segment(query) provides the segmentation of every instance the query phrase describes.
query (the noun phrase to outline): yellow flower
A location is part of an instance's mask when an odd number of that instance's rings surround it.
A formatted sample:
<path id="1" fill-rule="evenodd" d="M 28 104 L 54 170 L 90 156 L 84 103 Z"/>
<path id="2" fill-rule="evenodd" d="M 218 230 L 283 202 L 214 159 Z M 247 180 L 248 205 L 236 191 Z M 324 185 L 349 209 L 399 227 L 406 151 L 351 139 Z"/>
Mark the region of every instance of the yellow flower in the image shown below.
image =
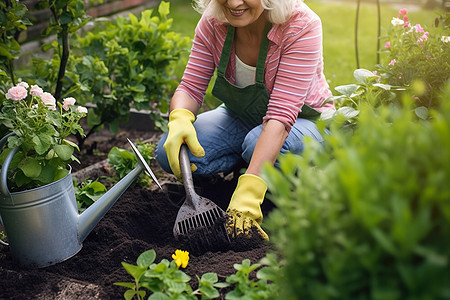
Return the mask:
<path id="1" fill-rule="evenodd" d="M 172 257 L 178 267 L 183 266 L 181 267 L 186 268 L 187 265 L 189 260 L 189 251 L 177 250 L 176 249 L 175 254 L 172 254 Z"/>

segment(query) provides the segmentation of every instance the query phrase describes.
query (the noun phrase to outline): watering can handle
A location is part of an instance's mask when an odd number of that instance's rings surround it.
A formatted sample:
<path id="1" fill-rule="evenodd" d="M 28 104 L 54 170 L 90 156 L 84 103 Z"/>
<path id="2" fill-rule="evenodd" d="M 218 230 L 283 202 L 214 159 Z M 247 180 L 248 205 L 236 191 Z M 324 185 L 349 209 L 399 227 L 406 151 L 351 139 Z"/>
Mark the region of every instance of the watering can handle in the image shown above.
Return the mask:
<path id="1" fill-rule="evenodd" d="M 8 169 L 13 157 L 17 152 L 19 147 L 15 147 L 17 148 L 12 149 L 10 153 L 7 156 L 2 166 L 0 176 L 0 192 L 4 195 L 8 197 L 10 197 L 10 192 L 7 186 L 7 173 Z M 15 135 L 14 131 L 5 136 L 0 140 L 0 151 L 6 143 L 8 138 L 11 136 Z"/>

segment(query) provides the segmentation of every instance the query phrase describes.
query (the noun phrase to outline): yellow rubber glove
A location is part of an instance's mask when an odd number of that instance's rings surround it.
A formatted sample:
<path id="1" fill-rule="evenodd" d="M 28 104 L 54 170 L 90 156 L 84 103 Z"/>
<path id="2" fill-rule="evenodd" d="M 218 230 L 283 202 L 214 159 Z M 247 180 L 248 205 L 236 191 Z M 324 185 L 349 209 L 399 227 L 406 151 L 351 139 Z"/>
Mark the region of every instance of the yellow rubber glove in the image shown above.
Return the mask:
<path id="1" fill-rule="evenodd" d="M 203 157 L 205 154 L 203 147 L 199 143 L 195 129 L 192 124 L 195 120 L 194 114 L 190 111 L 186 109 L 175 109 L 169 114 L 169 118 L 168 129 L 169 127 L 168 135 L 163 147 L 166 152 L 170 167 L 174 175 L 181 180 L 181 172 L 179 158 L 180 148 L 182 144 L 186 144 L 194 156 L 199 157 Z M 196 170 L 196 166 L 192 164 L 191 167 L 192 171 Z"/>
<path id="2" fill-rule="evenodd" d="M 239 177 L 237 186 L 233 194 L 229 205 L 227 211 L 229 217 L 227 223 L 227 232 L 233 237 L 243 234 L 251 236 L 252 230 L 256 229 L 257 234 L 267 240 L 269 239 L 268 235 L 260 227 L 263 217 L 260 206 L 263 202 L 265 194 L 267 190 L 267 186 L 263 179 L 255 175 L 245 174 Z"/>

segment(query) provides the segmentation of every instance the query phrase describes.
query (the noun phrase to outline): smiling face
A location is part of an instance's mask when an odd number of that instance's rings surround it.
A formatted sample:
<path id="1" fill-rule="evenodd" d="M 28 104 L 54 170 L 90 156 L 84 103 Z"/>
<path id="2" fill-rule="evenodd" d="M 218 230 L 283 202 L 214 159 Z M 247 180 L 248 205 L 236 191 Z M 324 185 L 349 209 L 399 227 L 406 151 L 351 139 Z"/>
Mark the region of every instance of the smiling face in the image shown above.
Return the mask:
<path id="1" fill-rule="evenodd" d="M 215 0 L 222 6 L 222 10 L 226 18 L 231 25 L 235 27 L 245 27 L 252 24 L 258 20 L 262 15 L 264 8 L 262 7 L 261 0 Z"/>

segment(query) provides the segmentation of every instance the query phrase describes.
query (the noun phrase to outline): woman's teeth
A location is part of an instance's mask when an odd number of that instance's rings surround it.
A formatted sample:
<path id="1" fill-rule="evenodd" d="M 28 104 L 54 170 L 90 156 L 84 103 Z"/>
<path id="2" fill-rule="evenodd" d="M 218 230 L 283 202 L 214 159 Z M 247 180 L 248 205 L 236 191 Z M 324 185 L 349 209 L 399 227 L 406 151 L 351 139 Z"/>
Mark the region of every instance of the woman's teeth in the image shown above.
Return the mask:
<path id="1" fill-rule="evenodd" d="M 244 12 L 245 10 L 246 9 L 240 10 L 234 10 L 230 9 L 230 12 L 233 14 L 240 14 Z"/>

